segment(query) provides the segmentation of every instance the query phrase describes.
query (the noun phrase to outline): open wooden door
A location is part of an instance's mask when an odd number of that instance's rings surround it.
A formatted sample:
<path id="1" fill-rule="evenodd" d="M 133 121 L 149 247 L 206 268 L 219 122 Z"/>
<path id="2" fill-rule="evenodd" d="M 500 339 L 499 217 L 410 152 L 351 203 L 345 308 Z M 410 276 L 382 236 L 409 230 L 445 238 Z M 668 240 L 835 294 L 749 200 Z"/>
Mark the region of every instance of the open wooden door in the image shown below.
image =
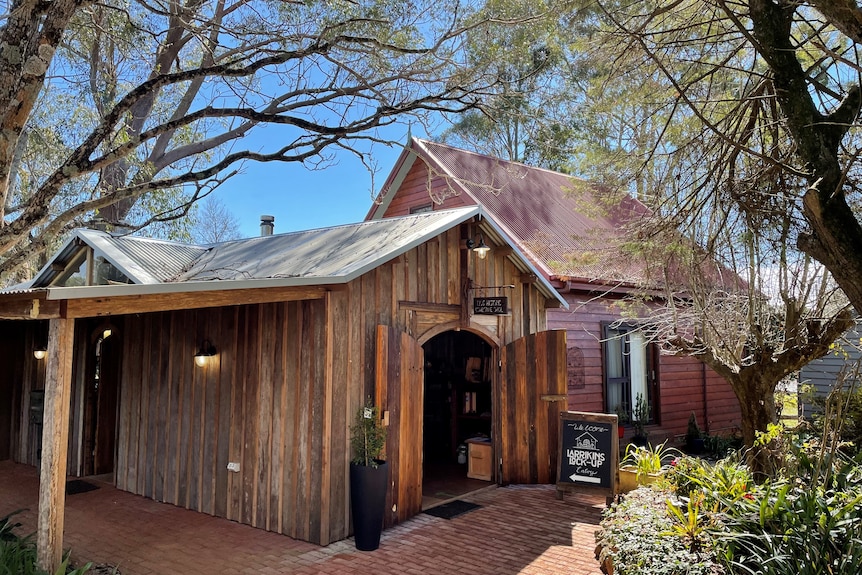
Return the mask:
<path id="1" fill-rule="evenodd" d="M 502 458 L 501 483 L 537 484 L 536 483 L 556 483 L 558 429 L 561 412 L 566 410 L 566 330 L 553 330 L 528 335 L 505 346 L 501 351 L 500 413 L 498 419 L 499 438 L 497 448 Z"/>
<path id="2" fill-rule="evenodd" d="M 389 419 L 386 452 L 390 470 L 390 488 L 387 494 L 386 512 L 384 524 L 388 527 L 418 514 L 422 507 L 423 427 L 424 353 L 421 345 L 409 335 L 394 328 L 378 324 L 377 333 L 377 349 L 375 379 L 375 402 L 383 412 L 388 412 Z"/>

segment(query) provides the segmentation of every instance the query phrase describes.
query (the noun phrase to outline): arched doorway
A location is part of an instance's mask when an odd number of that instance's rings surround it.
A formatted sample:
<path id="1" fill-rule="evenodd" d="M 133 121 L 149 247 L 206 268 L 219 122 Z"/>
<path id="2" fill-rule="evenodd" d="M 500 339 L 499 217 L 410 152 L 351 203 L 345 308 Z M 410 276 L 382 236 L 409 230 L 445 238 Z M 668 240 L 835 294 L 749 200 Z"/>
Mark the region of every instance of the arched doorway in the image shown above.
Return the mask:
<path id="1" fill-rule="evenodd" d="M 480 450 L 490 458 L 495 398 L 493 384 L 496 350 L 480 336 L 465 330 L 443 332 L 429 339 L 423 346 L 425 360 L 424 379 L 423 440 L 423 508 L 427 508 L 477 489 L 490 485 L 495 478 L 490 460 L 485 462 L 487 470 L 480 472 L 475 465 L 470 465 L 469 443 L 476 443 L 472 453 L 478 458 Z"/>

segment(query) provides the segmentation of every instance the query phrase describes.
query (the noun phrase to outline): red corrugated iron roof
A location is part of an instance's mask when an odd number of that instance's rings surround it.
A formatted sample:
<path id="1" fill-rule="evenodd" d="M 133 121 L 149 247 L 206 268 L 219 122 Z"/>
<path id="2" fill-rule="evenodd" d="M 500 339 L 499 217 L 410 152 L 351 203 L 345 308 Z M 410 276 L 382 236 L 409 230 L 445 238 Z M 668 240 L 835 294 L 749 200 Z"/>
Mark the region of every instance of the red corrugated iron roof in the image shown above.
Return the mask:
<path id="1" fill-rule="evenodd" d="M 553 278 L 604 283 L 635 283 L 643 280 L 643 267 L 635 264 L 621 253 L 619 248 L 624 226 L 649 214 L 648 208 L 633 198 L 616 194 L 577 178 L 561 173 L 503 160 L 437 143 L 414 139 L 413 146 L 416 151 L 438 166 L 454 183 L 481 205 L 512 235 L 512 239 L 533 256 L 537 264 Z"/>

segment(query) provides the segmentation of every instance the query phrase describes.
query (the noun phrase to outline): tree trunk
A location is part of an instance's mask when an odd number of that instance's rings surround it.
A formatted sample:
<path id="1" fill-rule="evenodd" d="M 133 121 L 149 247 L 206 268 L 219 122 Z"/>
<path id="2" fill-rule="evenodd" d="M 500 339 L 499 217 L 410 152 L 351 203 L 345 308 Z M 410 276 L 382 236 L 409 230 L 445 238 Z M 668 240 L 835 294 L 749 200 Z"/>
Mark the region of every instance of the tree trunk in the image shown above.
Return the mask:
<path id="1" fill-rule="evenodd" d="M 809 189 L 803 197 L 803 214 L 811 228 L 809 233 L 799 234 L 798 247 L 822 263 L 831 273 L 857 311 L 862 311 L 862 233 L 862 227 L 848 204 L 845 196 L 846 174 L 841 159 L 841 143 L 851 126 L 855 124 L 862 106 L 862 94 L 858 86 L 851 88 L 837 107 L 825 114 L 820 112 L 809 90 L 808 75 L 796 55 L 796 47 L 791 37 L 792 22 L 797 9 L 796 3 L 785 0 L 753 0 L 749 3 L 754 35 L 758 42 L 760 51 L 773 73 L 777 99 L 786 118 L 786 124 L 796 145 L 797 153 L 808 173 Z"/>
<path id="2" fill-rule="evenodd" d="M 777 423 L 777 413 L 774 398 L 774 393 L 776 382 L 766 380 L 759 376 L 758 369 L 745 368 L 730 381 L 739 402 L 741 413 L 741 428 L 744 444 L 748 451 L 748 462 L 753 474 L 759 479 L 764 478 L 779 464 L 780 455 L 771 444 L 763 447 L 755 445 L 759 433 L 767 433 L 769 425 Z"/>

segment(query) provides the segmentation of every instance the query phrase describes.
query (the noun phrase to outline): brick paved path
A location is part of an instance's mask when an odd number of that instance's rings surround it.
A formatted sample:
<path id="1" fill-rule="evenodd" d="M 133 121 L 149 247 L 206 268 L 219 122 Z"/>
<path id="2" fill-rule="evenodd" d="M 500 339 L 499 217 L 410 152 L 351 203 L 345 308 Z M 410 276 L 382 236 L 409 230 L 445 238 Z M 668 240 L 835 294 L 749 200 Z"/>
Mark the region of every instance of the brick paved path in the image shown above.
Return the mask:
<path id="1" fill-rule="evenodd" d="M 119 565 L 122 575 L 179 574 L 372 574 L 427 575 L 442 574 L 507 575 L 512 574 L 559 575 L 597 575 L 601 572 L 593 556 L 594 536 L 604 500 L 567 495 L 564 502 L 556 500 L 553 486 L 515 486 L 488 489 L 463 497 L 483 507 L 447 521 L 423 514 L 383 533 L 380 549 L 374 552 L 356 552 L 351 539 L 323 547 L 139 497 L 100 483 L 100 489 L 67 497 L 65 546 L 73 549 L 73 558 Z M 26 506 L 29 510 L 15 517 L 25 525 L 19 533 L 31 533 L 35 528 L 38 482 L 36 469 L 0 461 L 0 516 Z"/>

